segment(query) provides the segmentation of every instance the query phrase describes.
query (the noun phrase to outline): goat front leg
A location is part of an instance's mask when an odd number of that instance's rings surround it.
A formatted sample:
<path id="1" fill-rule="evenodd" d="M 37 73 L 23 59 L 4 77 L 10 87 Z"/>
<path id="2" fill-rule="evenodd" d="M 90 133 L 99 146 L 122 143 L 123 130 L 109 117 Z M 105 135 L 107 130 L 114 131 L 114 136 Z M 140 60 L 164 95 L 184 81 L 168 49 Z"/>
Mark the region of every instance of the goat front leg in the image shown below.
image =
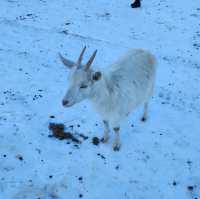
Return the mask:
<path id="1" fill-rule="evenodd" d="M 109 125 L 108 121 L 104 120 L 103 119 L 104 127 L 104 135 L 102 139 L 100 140 L 104 143 L 106 143 L 109 139 L 109 131 L 110 133 Z"/>
<path id="2" fill-rule="evenodd" d="M 141 121 L 145 122 L 147 120 L 148 110 L 148 105 L 147 101 L 144 105 L 144 111 L 143 115 L 141 119 Z"/>
<path id="3" fill-rule="evenodd" d="M 120 145 L 121 147 L 120 142 L 120 136 L 119 135 L 120 127 L 117 127 L 113 128 L 113 129 L 115 133 L 115 138 L 113 146 L 113 150 L 115 151 L 119 151 L 120 149 Z"/>

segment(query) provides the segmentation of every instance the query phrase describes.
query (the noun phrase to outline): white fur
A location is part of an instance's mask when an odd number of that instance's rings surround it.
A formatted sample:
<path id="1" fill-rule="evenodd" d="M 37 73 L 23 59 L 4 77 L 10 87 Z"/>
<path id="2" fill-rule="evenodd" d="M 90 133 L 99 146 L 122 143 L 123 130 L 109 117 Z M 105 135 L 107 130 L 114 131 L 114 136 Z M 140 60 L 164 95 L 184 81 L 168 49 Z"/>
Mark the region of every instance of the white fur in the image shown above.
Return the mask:
<path id="1" fill-rule="evenodd" d="M 148 102 L 153 93 L 154 82 L 156 69 L 155 64 L 155 60 L 154 56 L 145 50 L 139 49 L 132 49 L 126 53 L 123 57 L 119 58 L 116 62 L 108 66 L 108 71 L 104 72 L 100 81 L 95 84 L 91 98 L 94 105 L 96 109 L 101 115 L 103 119 L 109 122 L 112 127 L 116 127 L 120 126 L 120 122 L 135 108 Z"/>

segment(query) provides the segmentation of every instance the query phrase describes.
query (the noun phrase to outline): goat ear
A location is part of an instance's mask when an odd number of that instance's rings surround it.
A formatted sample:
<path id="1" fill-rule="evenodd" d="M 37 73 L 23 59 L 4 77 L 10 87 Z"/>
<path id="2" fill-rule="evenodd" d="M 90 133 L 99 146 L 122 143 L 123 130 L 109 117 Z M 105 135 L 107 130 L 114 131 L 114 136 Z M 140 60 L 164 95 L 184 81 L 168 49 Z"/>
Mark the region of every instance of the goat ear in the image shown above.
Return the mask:
<path id="1" fill-rule="evenodd" d="M 69 60 L 64 57 L 59 53 L 60 60 L 61 60 L 63 64 L 69 68 L 71 68 L 76 65 L 75 64 L 73 61 Z"/>
<path id="2" fill-rule="evenodd" d="M 98 71 L 99 72 L 95 72 L 92 76 L 92 80 L 97 81 L 101 79 L 102 75 L 102 73 Z"/>

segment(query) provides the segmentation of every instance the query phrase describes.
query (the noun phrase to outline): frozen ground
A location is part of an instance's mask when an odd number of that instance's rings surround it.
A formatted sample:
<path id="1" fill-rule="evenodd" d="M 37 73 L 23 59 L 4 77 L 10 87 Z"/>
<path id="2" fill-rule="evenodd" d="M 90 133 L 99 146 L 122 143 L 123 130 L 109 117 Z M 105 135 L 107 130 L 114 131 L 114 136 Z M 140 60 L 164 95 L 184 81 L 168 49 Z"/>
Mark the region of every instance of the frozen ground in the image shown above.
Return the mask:
<path id="1" fill-rule="evenodd" d="M 0 6 L 1 10 L 0 15 L 0 199 L 20 199 L 24 198 L 33 199 L 68 199 L 84 198 L 89 199 L 172 199 L 176 198 L 187 199 L 200 199 L 200 77 L 200 0 L 143 0 L 141 9 L 130 9 L 130 1 L 120 0 L 85 0 L 0 0 Z M 61 52 L 75 60 L 84 44 L 88 47 L 85 60 L 97 47 L 98 53 L 94 63 L 104 68 L 129 48 L 142 47 L 150 49 L 158 58 L 159 64 L 155 94 L 151 102 L 149 120 L 145 123 L 140 122 L 141 109 L 134 111 L 123 125 L 121 134 L 122 140 L 122 147 L 120 152 L 113 152 L 111 141 L 105 145 L 95 146 L 90 142 L 93 136 L 101 136 L 103 132 L 100 119 L 93 111 L 88 102 L 84 102 L 66 110 L 60 105 L 67 86 L 67 71 L 58 59 L 57 53 Z M 64 123 L 72 133 L 82 133 L 89 138 L 77 146 L 72 143 L 47 137 L 50 133 L 48 129 L 49 122 Z"/>

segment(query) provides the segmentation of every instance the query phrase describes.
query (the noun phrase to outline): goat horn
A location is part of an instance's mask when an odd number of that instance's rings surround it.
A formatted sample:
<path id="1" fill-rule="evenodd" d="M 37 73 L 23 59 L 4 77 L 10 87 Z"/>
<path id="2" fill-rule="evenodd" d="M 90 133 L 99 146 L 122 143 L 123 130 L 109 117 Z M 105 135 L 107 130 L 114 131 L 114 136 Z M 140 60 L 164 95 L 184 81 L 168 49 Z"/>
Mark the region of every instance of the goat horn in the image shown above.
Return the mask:
<path id="1" fill-rule="evenodd" d="M 84 48 L 82 50 L 77 62 L 78 65 L 82 65 L 81 64 L 85 50 L 86 50 L 86 46 L 84 46 Z"/>
<path id="2" fill-rule="evenodd" d="M 88 61 L 86 65 L 86 69 L 88 69 L 91 65 L 96 55 L 97 51 L 96 49 Z"/>

